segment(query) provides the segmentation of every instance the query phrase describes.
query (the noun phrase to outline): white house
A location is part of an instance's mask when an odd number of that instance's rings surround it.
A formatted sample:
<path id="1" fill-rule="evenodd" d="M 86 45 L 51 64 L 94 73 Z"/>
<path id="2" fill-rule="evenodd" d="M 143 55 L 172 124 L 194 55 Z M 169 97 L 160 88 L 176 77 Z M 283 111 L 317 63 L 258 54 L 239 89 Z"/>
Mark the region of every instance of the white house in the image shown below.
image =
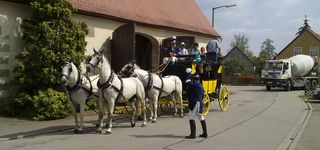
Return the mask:
<path id="1" fill-rule="evenodd" d="M 128 0 L 70 0 L 70 3 L 77 9 L 73 19 L 85 22 L 89 28 L 89 33 L 86 37 L 87 44 L 86 49 L 86 54 L 91 54 L 93 48 L 100 49 L 107 49 L 113 68 L 116 70 L 135 58 L 143 68 L 148 69 L 158 66 L 163 55 L 161 48 L 167 46 L 168 38 L 173 36 L 177 36 L 177 41 L 181 42 L 185 42 L 190 46 L 194 42 L 198 42 L 200 46 L 205 46 L 209 40 L 220 36 L 212 27 L 194 0 L 140 0 L 136 1 Z M 12 76 L 12 70 L 14 66 L 15 58 L 16 54 L 23 48 L 23 41 L 21 38 L 22 33 L 20 26 L 23 20 L 28 18 L 32 15 L 26 0 L 2 0 L 0 3 L 0 101 L 9 96 L 8 87 L 7 83 Z"/>

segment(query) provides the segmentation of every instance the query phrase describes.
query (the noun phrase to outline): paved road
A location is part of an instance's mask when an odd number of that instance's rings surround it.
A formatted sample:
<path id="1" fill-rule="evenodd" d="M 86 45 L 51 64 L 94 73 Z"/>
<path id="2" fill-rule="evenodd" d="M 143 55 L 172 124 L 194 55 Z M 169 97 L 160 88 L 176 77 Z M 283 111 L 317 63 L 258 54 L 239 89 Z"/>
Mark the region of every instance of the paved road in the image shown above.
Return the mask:
<path id="1" fill-rule="evenodd" d="M 194 140 L 187 140 L 182 137 L 189 134 L 189 127 L 187 118 L 173 118 L 169 115 L 162 115 L 156 124 L 149 123 L 145 128 L 139 127 L 131 128 L 128 120 L 121 119 L 114 122 L 113 134 L 109 135 L 99 135 L 95 134 L 93 123 L 97 117 L 90 115 L 85 118 L 86 124 L 85 134 L 77 135 L 72 133 L 72 119 L 65 119 L 56 121 L 42 122 L 33 122 L 22 120 L 4 118 L 0 118 L 0 149 L 21 149 L 25 150 L 48 149 L 66 149 L 89 150 L 100 149 L 117 150 L 128 149 L 133 150 L 150 149 L 155 150 L 159 149 L 176 150 L 182 149 L 229 150 L 265 150 L 286 149 L 292 143 L 308 113 L 305 103 L 298 97 L 304 93 L 301 91 L 281 92 L 283 91 L 273 91 L 267 92 L 264 87 L 254 86 L 246 86 L 244 87 L 229 87 L 232 93 L 230 96 L 230 103 L 228 111 L 222 112 L 218 109 L 218 105 L 216 101 L 212 103 L 211 112 L 206 116 L 209 136 L 207 139 L 198 138 Z M 197 123 L 197 134 L 201 133 L 200 123 Z M 136 124 L 140 126 L 141 122 Z"/>

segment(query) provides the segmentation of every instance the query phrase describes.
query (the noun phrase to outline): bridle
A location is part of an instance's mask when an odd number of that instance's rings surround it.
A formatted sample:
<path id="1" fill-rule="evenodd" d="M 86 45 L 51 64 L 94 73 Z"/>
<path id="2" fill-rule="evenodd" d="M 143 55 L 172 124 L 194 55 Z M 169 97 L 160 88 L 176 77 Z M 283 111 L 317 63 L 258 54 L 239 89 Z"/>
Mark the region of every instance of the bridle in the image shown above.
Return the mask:
<path id="1" fill-rule="evenodd" d="M 68 61 L 64 62 L 63 61 L 62 67 L 63 65 L 62 69 L 63 68 L 68 65 L 68 69 L 69 69 L 67 74 L 64 73 L 64 71 L 61 75 L 67 78 L 68 79 L 70 75 L 73 70 L 70 62 Z"/>
<path id="2" fill-rule="evenodd" d="M 90 64 L 90 67 L 95 68 L 99 63 L 100 62 L 102 61 L 102 55 L 99 53 L 94 53 L 96 54 L 92 55 L 88 63 L 89 66 Z M 97 56 L 95 55 L 98 55 L 98 59 L 96 63 L 94 64 L 91 63 L 91 59 L 95 57 Z"/>

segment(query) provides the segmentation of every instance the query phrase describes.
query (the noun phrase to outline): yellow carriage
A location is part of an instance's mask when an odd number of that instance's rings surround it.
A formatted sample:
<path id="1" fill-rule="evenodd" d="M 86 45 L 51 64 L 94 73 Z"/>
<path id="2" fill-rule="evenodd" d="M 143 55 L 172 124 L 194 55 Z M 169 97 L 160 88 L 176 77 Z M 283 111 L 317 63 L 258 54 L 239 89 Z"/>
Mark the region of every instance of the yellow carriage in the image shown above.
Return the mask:
<path id="1" fill-rule="evenodd" d="M 228 88 L 222 84 L 222 69 L 223 65 L 222 65 L 221 61 L 211 63 L 204 61 L 200 64 L 198 64 L 201 69 L 200 78 L 204 89 L 203 106 L 203 114 L 206 115 L 209 113 L 211 102 L 215 99 L 217 99 L 220 107 L 221 111 L 226 111 L 228 107 L 229 98 L 228 100 L 229 93 Z M 186 60 L 186 61 L 180 61 L 176 62 L 173 64 L 169 64 L 165 69 L 163 73 L 163 75 L 175 75 L 179 77 L 184 84 L 186 74 L 185 72 L 186 68 L 192 68 L 192 72 L 193 74 L 196 70 L 196 64 L 192 61 L 188 61 L 187 62 L 186 58 L 182 58 L 182 60 Z M 170 100 L 163 99 L 159 100 L 160 109 L 163 111 L 167 111 L 171 109 L 172 104 L 171 100 Z M 186 98 L 186 93 L 185 91 L 186 85 L 183 86 L 184 91 L 183 98 L 183 105 L 186 109 L 188 105 L 188 102 Z"/>

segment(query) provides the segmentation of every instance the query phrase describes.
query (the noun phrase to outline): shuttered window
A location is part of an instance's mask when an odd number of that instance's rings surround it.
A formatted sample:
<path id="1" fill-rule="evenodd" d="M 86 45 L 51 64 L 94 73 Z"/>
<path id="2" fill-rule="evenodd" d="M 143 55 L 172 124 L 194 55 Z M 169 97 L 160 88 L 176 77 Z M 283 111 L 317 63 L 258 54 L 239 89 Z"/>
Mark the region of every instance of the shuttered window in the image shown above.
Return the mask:
<path id="1" fill-rule="evenodd" d="M 293 53 L 294 56 L 300 54 L 302 54 L 302 47 L 295 47 Z"/>
<path id="2" fill-rule="evenodd" d="M 319 56 L 319 47 L 310 47 L 310 56 Z"/>

